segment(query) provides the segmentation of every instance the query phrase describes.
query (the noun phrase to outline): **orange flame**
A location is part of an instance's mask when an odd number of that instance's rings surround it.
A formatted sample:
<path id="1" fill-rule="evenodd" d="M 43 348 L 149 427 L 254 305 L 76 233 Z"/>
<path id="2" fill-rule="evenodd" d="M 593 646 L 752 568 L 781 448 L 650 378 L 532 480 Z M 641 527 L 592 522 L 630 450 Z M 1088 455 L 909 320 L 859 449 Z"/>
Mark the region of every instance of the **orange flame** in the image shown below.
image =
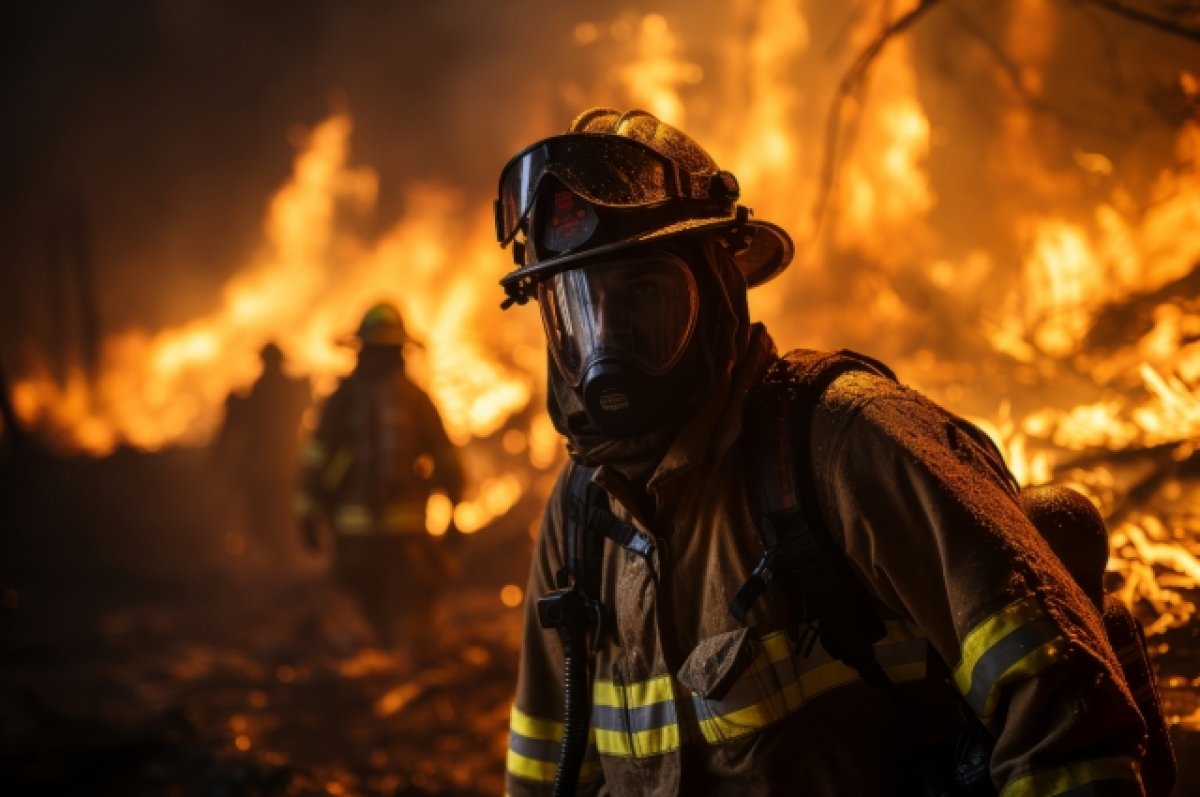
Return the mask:
<path id="1" fill-rule="evenodd" d="M 1016 1 L 1000 38 L 1013 70 L 996 69 L 996 83 L 1009 93 L 974 178 L 991 189 L 979 207 L 992 237 L 1012 243 L 1014 270 L 982 246 L 959 256 L 943 250 L 930 219 L 939 202 L 927 165 L 936 142 L 931 113 L 920 99 L 913 44 L 902 37 L 892 40 L 876 60 L 870 89 L 854 108 L 856 134 L 842 160 L 831 234 L 816 242 L 813 218 L 825 109 L 848 55 L 813 57 L 810 39 L 819 10 L 784 0 L 735 5 L 732 24 L 698 52 L 666 15 L 621 15 L 611 22 L 582 22 L 573 30 L 577 46 L 612 48 L 617 66 L 593 88 L 562 87 L 572 104 L 637 104 L 683 126 L 738 176 L 759 217 L 779 222 L 796 236 L 803 253 L 792 273 L 752 295 L 753 310 L 784 339 L 838 346 L 841 333 L 868 337 L 924 390 L 954 406 L 970 404 L 1026 483 L 1048 481 L 1071 452 L 1167 445 L 1190 451 L 1200 438 L 1200 303 L 1165 298 L 1136 338 L 1096 350 L 1087 340 L 1112 301 L 1150 294 L 1186 276 L 1200 261 L 1200 119 L 1177 126 L 1175 162 L 1152 179 L 1142 208 L 1114 153 L 1075 148 L 1055 163 L 1039 154 L 1046 123 L 1030 107 L 1047 95 L 1044 75 L 1066 43 L 1058 7 L 1043 0 Z M 455 441 L 464 445 L 504 430 L 501 448 L 532 466 L 482 473 L 469 502 L 458 507 L 431 504 L 430 531 L 444 530 L 452 517 L 468 533 L 510 509 L 525 490 L 546 488 L 536 470 L 551 467 L 562 447 L 544 417 L 512 428 L 511 420 L 534 400 L 546 362 L 535 312 L 498 313 L 495 282 L 505 265 L 490 236 L 485 202 L 439 185 L 410 186 L 407 215 L 375 240 L 350 231 L 339 220 L 373 213 L 379 180 L 372 170 L 350 165 L 351 118 L 339 112 L 312 129 L 299 149 L 291 178 L 270 201 L 261 250 L 226 288 L 220 308 L 186 325 L 156 334 L 130 330 L 105 341 L 101 374 L 93 385 L 75 372 L 62 385 L 37 372 L 16 383 L 13 401 L 22 418 L 98 453 L 124 442 L 145 448 L 203 440 L 218 421 L 223 398 L 256 378 L 256 348 L 276 339 L 293 371 L 311 376 L 317 393 L 326 393 L 351 364 L 350 352 L 334 344 L 368 303 L 393 299 L 428 349 L 410 363 L 415 377 L 434 396 Z M 1170 584 L 1198 585 L 1196 531 L 1148 514 L 1113 531 L 1114 569 L 1125 574 L 1124 598 L 1151 603 L 1162 615 L 1153 630 L 1184 622 L 1195 610 Z M 944 304 L 982 308 L 945 331 L 945 349 L 893 350 L 888 332 L 929 323 L 921 293 L 906 292 L 914 283 Z M 915 5 L 888 4 L 888 18 L 857 17 L 847 36 L 851 52 Z M 1070 476 L 1103 505 L 1116 477 L 1103 466 Z M 1200 79 L 1185 70 L 1178 86 L 1192 102 L 1200 95 Z M 979 389 L 1012 394 L 980 411 Z M 822 288 L 836 298 L 820 306 L 800 304 Z M 1070 391 L 1056 387 L 1068 372 L 1084 386 Z M 989 373 L 1000 389 L 975 385 Z"/>

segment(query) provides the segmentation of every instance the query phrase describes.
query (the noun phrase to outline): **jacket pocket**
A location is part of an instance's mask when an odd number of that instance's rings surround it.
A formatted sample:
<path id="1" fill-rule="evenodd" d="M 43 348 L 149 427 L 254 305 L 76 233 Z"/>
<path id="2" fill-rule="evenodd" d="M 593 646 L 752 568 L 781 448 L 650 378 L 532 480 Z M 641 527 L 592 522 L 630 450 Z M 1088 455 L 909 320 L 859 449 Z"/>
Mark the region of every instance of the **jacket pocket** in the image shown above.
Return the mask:
<path id="1" fill-rule="evenodd" d="M 678 681 L 694 694 L 715 701 L 720 701 L 740 675 L 752 664 L 758 653 L 759 643 L 757 628 L 748 627 L 706 638 L 695 647 L 677 674 Z"/>
<path id="2" fill-rule="evenodd" d="M 704 640 L 693 651 L 679 673 L 679 679 L 692 693 L 692 701 L 704 740 L 714 744 L 749 735 L 783 718 L 794 709 L 795 695 L 788 695 L 789 689 L 794 692 L 795 668 L 790 640 L 784 632 L 774 632 L 760 638 L 753 629 L 741 629 Z"/>

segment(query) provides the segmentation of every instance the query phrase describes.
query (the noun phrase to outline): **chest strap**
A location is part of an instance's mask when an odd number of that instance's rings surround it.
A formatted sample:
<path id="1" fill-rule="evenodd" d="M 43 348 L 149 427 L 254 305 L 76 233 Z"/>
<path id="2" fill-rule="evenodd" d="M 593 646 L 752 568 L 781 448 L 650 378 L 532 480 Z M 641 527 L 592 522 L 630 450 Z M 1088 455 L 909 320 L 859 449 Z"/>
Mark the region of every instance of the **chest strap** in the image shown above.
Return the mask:
<path id="1" fill-rule="evenodd" d="M 881 688 L 892 684 L 877 660 L 872 646 L 887 634 L 874 598 L 860 581 L 844 551 L 829 532 L 818 506 L 811 460 L 810 428 L 817 401 L 834 379 L 850 371 L 868 371 L 891 378 L 891 371 L 869 359 L 845 351 L 799 362 L 784 358 L 774 365 L 748 401 L 742 451 L 747 496 L 764 548 L 764 555 L 728 605 L 732 615 L 743 624 L 754 603 L 766 592 L 784 595 L 796 623 L 809 626 L 829 654 L 857 671 L 865 681 Z"/>

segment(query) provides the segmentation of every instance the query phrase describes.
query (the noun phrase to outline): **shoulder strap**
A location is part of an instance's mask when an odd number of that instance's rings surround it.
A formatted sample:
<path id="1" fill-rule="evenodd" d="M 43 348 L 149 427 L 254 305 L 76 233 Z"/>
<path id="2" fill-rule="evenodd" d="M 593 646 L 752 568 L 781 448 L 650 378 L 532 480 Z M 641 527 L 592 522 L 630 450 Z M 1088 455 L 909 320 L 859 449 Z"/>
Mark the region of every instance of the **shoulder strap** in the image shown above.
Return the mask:
<path id="1" fill-rule="evenodd" d="M 565 493 L 564 567 L 556 576 L 556 584 L 560 589 L 576 584 L 589 601 L 598 604 L 600 597 L 600 580 L 605 538 L 619 546 L 643 558 L 649 559 L 654 549 L 654 543 L 651 538 L 618 518 L 611 512 L 607 493 L 592 481 L 596 468 L 572 464 Z"/>
<path id="2" fill-rule="evenodd" d="M 743 623 L 750 607 L 767 590 L 785 595 L 798 620 L 812 625 L 828 653 L 855 669 L 867 681 L 881 687 L 891 684 L 875 657 L 872 645 L 887 633 L 873 597 L 857 577 L 844 553 L 827 529 L 817 501 L 810 451 L 810 427 L 817 403 L 834 379 L 850 371 L 864 371 L 895 379 L 891 371 L 870 358 L 845 351 L 833 353 L 793 352 L 772 366 L 747 406 L 743 451 L 748 496 L 766 552 L 751 577 L 730 602 L 730 612 Z"/>

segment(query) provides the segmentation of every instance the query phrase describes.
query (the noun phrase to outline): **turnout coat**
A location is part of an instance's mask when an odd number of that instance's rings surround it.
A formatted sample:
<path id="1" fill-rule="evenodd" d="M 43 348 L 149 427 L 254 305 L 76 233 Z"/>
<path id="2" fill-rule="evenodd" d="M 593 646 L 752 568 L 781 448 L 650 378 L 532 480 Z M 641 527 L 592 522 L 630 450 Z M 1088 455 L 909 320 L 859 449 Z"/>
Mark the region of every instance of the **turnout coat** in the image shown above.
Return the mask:
<path id="1" fill-rule="evenodd" d="M 652 507 L 636 501 L 621 474 L 601 466 L 593 478 L 609 495 L 612 512 L 655 541 L 654 553 L 645 560 L 606 540 L 599 590 L 613 622 L 595 650 L 590 743 L 579 791 L 631 795 L 888 795 L 902 790 L 930 733 L 968 705 L 996 737 L 989 775 L 1003 795 L 1142 795 L 1139 767 L 1146 732 L 1096 611 L 1022 512 L 1001 463 L 961 431 L 953 417 L 917 393 L 885 378 L 860 371 L 841 375 L 822 395 L 813 415 L 809 449 L 819 509 L 858 577 L 879 600 L 888 635 L 875 646 L 877 658 L 906 700 L 870 685 L 810 638 L 789 634 L 789 608 L 779 595 L 758 600 L 742 625 L 726 608 L 763 553 L 737 453 L 747 395 L 778 357 L 765 329 L 756 325 L 727 396 L 700 409 L 679 434 L 647 484 Z M 539 627 L 535 601 L 554 588 L 554 575 L 563 565 L 567 465 L 546 508 L 528 582 L 524 637 L 507 754 L 507 793 L 515 797 L 550 794 L 562 737 L 563 654 L 555 632 Z"/>

